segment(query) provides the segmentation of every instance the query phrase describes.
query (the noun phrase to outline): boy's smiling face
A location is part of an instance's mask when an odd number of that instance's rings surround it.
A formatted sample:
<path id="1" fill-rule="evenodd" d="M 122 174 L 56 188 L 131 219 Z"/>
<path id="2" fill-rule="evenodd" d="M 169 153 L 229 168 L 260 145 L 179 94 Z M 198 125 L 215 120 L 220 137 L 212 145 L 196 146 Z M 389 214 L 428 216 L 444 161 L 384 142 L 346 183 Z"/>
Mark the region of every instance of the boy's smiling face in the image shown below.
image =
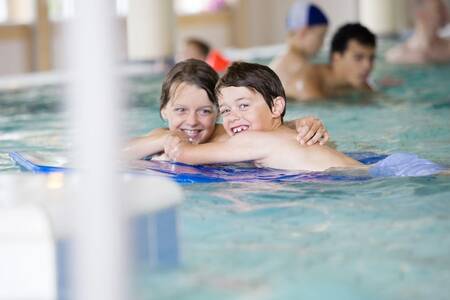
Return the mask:
<path id="1" fill-rule="evenodd" d="M 273 129 L 277 123 L 273 121 L 278 115 L 277 113 L 273 113 L 261 94 L 246 87 L 236 87 L 233 86 L 221 88 L 219 95 L 219 111 L 223 121 L 223 125 L 227 133 L 231 136 L 249 130 L 265 131 Z"/>

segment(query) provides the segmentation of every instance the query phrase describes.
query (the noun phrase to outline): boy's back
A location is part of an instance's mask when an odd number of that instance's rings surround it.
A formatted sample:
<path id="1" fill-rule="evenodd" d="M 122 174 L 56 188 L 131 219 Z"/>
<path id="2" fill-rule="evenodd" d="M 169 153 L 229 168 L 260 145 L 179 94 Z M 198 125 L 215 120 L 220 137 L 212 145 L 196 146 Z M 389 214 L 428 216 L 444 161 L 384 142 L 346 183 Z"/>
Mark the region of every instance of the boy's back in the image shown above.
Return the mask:
<path id="1" fill-rule="evenodd" d="M 293 170 L 322 171 L 331 168 L 348 168 L 362 165 L 359 162 L 327 146 L 306 146 L 299 144 L 296 138 L 296 132 L 293 130 L 284 126 L 280 127 L 272 131 L 259 132 L 255 131 L 244 132 L 232 137 L 234 140 L 232 147 L 240 147 L 237 145 L 242 144 L 244 139 L 248 141 L 243 144 L 248 144 L 246 148 L 261 149 L 256 151 L 262 153 L 262 158 L 253 161 L 257 167 L 265 167 L 278 169 Z"/>

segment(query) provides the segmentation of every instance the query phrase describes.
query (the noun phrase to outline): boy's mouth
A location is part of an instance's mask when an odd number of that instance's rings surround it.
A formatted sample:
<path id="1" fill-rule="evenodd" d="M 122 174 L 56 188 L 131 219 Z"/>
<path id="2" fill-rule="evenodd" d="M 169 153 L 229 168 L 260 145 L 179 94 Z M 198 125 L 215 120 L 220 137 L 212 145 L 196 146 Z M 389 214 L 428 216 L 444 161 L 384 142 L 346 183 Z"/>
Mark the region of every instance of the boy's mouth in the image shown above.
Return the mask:
<path id="1" fill-rule="evenodd" d="M 231 131 L 234 133 L 232 134 L 237 134 L 241 132 L 245 131 L 249 129 L 249 126 L 245 125 L 242 125 L 238 126 L 231 128 Z"/>

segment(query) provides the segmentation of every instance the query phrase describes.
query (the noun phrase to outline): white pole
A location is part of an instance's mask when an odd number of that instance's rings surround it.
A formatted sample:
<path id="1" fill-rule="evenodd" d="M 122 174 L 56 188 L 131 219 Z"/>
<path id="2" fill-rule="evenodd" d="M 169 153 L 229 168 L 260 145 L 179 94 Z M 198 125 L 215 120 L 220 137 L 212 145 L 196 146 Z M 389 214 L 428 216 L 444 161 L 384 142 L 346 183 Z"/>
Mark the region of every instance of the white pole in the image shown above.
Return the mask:
<path id="1" fill-rule="evenodd" d="M 125 299 L 124 228 L 124 213 L 121 202 L 118 169 L 118 161 L 120 145 L 120 102 L 115 51 L 118 47 L 115 41 L 115 2 L 110 0 L 76 0 L 75 5 L 75 17 L 70 27 L 67 57 L 73 77 L 69 90 L 69 94 L 74 134 L 74 149 L 73 156 L 79 179 L 78 189 L 73 193 L 73 242 L 71 267 L 73 279 L 71 283 L 74 293 L 74 299 L 87 300 L 107 299 L 112 300 Z"/>
<path id="2" fill-rule="evenodd" d="M 128 57 L 132 60 L 139 60 L 162 59 L 172 55 L 174 51 L 174 29 L 175 21 L 172 0 L 129 0 L 129 8 L 127 22 L 128 50 Z"/>
<path id="3" fill-rule="evenodd" d="M 359 6 L 360 18 L 361 22 L 377 34 L 392 34 L 396 33 L 405 27 L 407 16 L 406 4 L 405 0 L 376 0 L 378 1 L 370 0 L 360 0 Z"/>

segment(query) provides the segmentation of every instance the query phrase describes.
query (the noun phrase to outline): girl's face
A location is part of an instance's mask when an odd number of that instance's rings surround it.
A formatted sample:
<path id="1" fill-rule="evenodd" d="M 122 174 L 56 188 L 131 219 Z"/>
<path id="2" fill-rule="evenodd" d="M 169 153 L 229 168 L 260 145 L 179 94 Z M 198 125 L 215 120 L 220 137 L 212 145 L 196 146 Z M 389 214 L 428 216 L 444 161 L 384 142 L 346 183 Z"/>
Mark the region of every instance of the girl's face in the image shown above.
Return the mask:
<path id="1" fill-rule="evenodd" d="M 181 132 L 186 135 L 190 142 L 196 144 L 208 142 L 215 130 L 215 123 L 218 115 L 216 106 L 209 99 L 206 91 L 194 85 L 186 83 L 181 83 L 171 92 L 171 96 L 166 106 L 162 109 L 161 114 L 164 119 L 168 121 L 169 130 Z"/>

